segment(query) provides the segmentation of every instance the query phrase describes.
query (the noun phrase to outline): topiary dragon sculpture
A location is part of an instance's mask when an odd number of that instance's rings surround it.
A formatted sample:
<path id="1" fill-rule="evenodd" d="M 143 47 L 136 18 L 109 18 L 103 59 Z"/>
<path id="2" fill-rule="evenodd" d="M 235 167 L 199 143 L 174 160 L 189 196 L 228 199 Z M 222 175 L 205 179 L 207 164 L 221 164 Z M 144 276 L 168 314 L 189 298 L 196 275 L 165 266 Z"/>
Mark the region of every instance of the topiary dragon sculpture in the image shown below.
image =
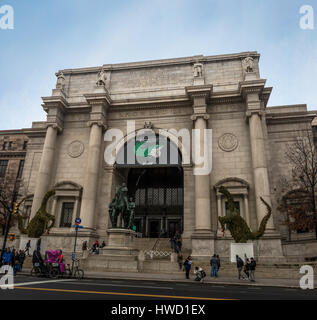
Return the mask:
<path id="1" fill-rule="evenodd" d="M 26 228 L 24 228 L 23 223 L 23 218 L 21 214 L 17 214 L 18 223 L 18 227 L 21 233 L 26 234 L 32 238 L 39 238 L 45 231 L 51 229 L 54 224 L 55 220 L 55 216 L 49 214 L 46 210 L 47 203 L 50 197 L 55 196 L 55 190 L 49 190 L 45 195 L 42 201 L 41 206 Z M 18 204 L 18 208 L 21 204 L 28 197 L 24 197 Z M 47 225 L 51 221 L 50 227 Z"/>
<path id="2" fill-rule="evenodd" d="M 245 243 L 249 240 L 256 240 L 260 238 L 264 234 L 266 227 L 268 221 L 272 213 L 272 210 L 268 203 L 261 197 L 260 198 L 262 202 L 263 202 L 267 209 L 267 214 L 263 218 L 260 224 L 259 230 L 256 232 L 252 232 L 247 224 L 243 218 L 241 217 L 239 212 L 235 206 L 234 201 L 229 191 L 225 187 L 221 186 L 218 191 L 223 194 L 226 198 L 228 202 L 228 214 L 224 217 L 220 217 L 218 218 L 222 228 L 223 232 L 226 226 L 227 227 L 236 243 Z"/>

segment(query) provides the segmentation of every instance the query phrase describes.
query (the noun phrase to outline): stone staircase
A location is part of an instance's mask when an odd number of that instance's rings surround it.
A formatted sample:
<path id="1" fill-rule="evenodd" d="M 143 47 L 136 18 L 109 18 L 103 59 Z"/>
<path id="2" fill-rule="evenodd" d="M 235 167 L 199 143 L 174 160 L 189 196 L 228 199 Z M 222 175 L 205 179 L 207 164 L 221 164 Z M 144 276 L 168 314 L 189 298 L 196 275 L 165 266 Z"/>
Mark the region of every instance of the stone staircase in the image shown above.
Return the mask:
<path id="1" fill-rule="evenodd" d="M 90 271 L 101 272 L 112 271 L 153 273 L 172 274 L 179 274 L 183 272 L 179 267 L 177 261 L 177 255 L 172 250 L 170 246 L 170 241 L 166 238 L 161 238 L 157 243 L 157 239 L 145 238 L 136 238 L 136 247 L 139 251 L 139 256 L 124 256 L 115 256 L 110 258 L 102 254 L 102 249 L 99 255 L 93 255 L 86 252 L 86 256 L 82 258 L 82 253 L 78 251 L 77 258 L 81 259 L 80 266 L 85 270 Z M 284 279 L 299 279 L 304 275 L 299 272 L 302 265 L 311 265 L 317 275 L 317 261 L 306 262 L 292 262 L 276 264 L 270 264 L 258 263 L 256 270 L 256 277 L 261 278 Z M 222 258 L 219 272 L 219 276 L 228 277 L 237 277 L 237 270 L 236 265 Z M 193 260 L 191 273 L 196 266 L 202 267 L 206 272 L 209 278 L 211 268 L 209 263 L 209 259 L 202 261 L 197 261 Z M 156 243 L 155 251 L 168 253 L 168 255 L 154 255 L 151 257 L 143 252 L 152 250 Z M 32 257 L 27 257 L 24 263 L 23 269 L 32 269 Z M 71 254 L 64 253 L 66 263 L 71 263 Z M 185 249 L 183 252 L 183 261 L 190 253 L 190 251 Z"/>

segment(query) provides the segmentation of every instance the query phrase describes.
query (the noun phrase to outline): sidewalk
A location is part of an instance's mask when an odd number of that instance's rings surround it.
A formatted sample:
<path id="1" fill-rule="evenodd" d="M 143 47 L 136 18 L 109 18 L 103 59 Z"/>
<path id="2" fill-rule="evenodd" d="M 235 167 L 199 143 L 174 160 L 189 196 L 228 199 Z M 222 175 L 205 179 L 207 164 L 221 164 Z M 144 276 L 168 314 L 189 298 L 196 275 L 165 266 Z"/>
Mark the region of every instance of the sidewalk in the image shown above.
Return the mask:
<path id="1" fill-rule="evenodd" d="M 166 274 L 144 273 L 110 272 L 85 272 L 85 279 L 96 279 L 103 280 L 105 279 L 122 280 L 155 281 L 169 282 L 186 283 L 194 283 L 199 284 L 199 282 L 194 281 L 195 277 L 191 272 L 190 279 L 185 279 L 185 273 L 180 272 L 179 274 Z M 258 279 L 256 277 L 256 282 L 251 282 L 247 280 L 238 280 L 237 278 L 229 277 L 225 277 L 211 278 L 208 274 L 204 280 L 204 285 L 237 285 L 242 286 L 265 287 L 274 287 L 295 288 L 299 288 L 299 279 Z M 17 273 L 20 275 L 30 275 L 30 269 L 26 269 L 21 272 Z M 315 278 L 315 288 L 317 288 L 316 284 L 317 282 Z"/>

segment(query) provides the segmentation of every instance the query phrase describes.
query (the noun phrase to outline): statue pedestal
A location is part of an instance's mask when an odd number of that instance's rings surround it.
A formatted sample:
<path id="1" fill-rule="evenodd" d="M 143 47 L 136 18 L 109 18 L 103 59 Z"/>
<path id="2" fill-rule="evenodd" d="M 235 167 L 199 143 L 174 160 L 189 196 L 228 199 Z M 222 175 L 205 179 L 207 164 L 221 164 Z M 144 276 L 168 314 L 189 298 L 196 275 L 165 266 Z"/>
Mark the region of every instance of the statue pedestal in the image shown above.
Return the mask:
<path id="1" fill-rule="evenodd" d="M 249 73 L 245 73 L 244 80 L 247 81 L 257 80 L 258 78 L 256 73 L 254 72 L 247 72 Z"/>
<path id="2" fill-rule="evenodd" d="M 137 233 L 132 230 L 119 228 L 112 228 L 114 229 L 109 229 L 107 230 L 108 236 L 108 242 L 106 246 L 103 250 L 103 254 L 107 254 L 107 252 L 121 252 L 126 254 L 128 252 L 135 252 L 135 240 L 136 234 Z"/>
<path id="3" fill-rule="evenodd" d="M 138 272 L 138 259 L 139 251 L 135 247 L 135 241 L 134 241 L 136 234 L 134 231 L 126 229 L 115 228 L 107 230 L 108 236 L 106 247 L 99 250 L 99 254 L 95 255 L 91 255 L 86 259 L 85 264 L 86 268 L 102 272 L 103 271 L 110 271 L 133 272 Z"/>
<path id="4" fill-rule="evenodd" d="M 254 244 L 251 242 L 247 242 L 249 243 L 231 243 L 230 250 L 230 260 L 232 263 L 236 262 L 236 255 L 238 255 L 245 263 L 245 256 L 250 259 L 251 257 L 255 257 L 254 252 Z"/>

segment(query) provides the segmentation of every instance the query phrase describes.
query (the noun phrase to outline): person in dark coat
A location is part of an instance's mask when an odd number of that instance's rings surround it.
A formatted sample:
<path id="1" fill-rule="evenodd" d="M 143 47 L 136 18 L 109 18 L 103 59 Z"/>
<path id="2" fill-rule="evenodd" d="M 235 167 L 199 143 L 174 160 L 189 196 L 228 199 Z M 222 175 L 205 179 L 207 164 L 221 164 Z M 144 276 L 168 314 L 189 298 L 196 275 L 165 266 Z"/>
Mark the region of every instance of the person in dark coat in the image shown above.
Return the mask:
<path id="1" fill-rule="evenodd" d="M 179 269 L 181 270 L 182 269 L 183 261 L 183 256 L 181 252 L 179 252 L 177 256 L 177 261 L 179 265 Z"/>
<path id="2" fill-rule="evenodd" d="M 220 258 L 219 255 L 216 255 L 216 256 L 218 260 L 218 274 L 219 272 L 220 266 L 221 266 L 220 262 Z"/>
<path id="3" fill-rule="evenodd" d="M 25 261 L 26 256 L 23 250 L 21 250 L 19 251 L 20 263 L 20 271 L 22 271 L 24 261 Z"/>
<path id="4" fill-rule="evenodd" d="M 186 279 L 189 279 L 189 274 L 191 269 L 192 261 L 191 256 L 188 256 L 184 263 L 185 270 L 186 274 Z"/>
<path id="5" fill-rule="evenodd" d="M 245 279 L 241 272 L 242 272 L 242 271 L 244 264 L 243 260 L 237 255 L 236 256 L 236 260 L 238 272 L 238 279 Z"/>
<path id="6" fill-rule="evenodd" d="M 250 281 L 255 282 L 255 276 L 256 262 L 254 258 L 252 257 L 251 256 L 250 263 L 250 278 L 249 276 Z"/>
<path id="7" fill-rule="evenodd" d="M 210 261 L 211 269 L 210 277 L 211 276 L 212 278 L 214 275 L 217 279 L 218 275 L 218 269 L 219 263 L 220 263 L 218 258 L 217 258 L 216 254 L 214 254 Z"/>
<path id="8" fill-rule="evenodd" d="M 33 265 L 35 266 L 35 263 L 38 263 L 42 273 L 45 273 L 46 272 L 46 268 L 45 268 L 44 264 L 40 251 L 34 250 L 32 260 Z"/>
<path id="9" fill-rule="evenodd" d="M 30 256 L 29 249 L 30 251 L 31 244 L 31 240 L 28 240 L 28 241 L 25 248 L 25 255 L 26 253 L 29 257 Z"/>
<path id="10" fill-rule="evenodd" d="M 87 241 L 84 241 L 82 245 L 82 249 L 83 251 L 87 250 L 88 244 L 87 246 Z"/>
<path id="11" fill-rule="evenodd" d="M 7 248 L 3 255 L 3 264 L 5 265 L 9 265 L 12 259 L 12 253 L 9 248 Z"/>
<path id="12" fill-rule="evenodd" d="M 250 259 L 246 259 L 246 263 L 244 267 L 244 272 L 247 276 L 248 279 L 251 279 L 249 278 L 250 276 L 250 266 L 251 264 Z"/>
<path id="13" fill-rule="evenodd" d="M 16 276 L 17 272 L 20 271 L 20 256 L 18 252 L 19 251 L 14 251 L 14 253 L 12 257 L 12 264 L 14 276 Z"/>
<path id="14" fill-rule="evenodd" d="M 37 251 L 41 252 L 40 251 L 41 247 L 41 236 L 37 241 L 36 247 L 37 245 Z"/>

